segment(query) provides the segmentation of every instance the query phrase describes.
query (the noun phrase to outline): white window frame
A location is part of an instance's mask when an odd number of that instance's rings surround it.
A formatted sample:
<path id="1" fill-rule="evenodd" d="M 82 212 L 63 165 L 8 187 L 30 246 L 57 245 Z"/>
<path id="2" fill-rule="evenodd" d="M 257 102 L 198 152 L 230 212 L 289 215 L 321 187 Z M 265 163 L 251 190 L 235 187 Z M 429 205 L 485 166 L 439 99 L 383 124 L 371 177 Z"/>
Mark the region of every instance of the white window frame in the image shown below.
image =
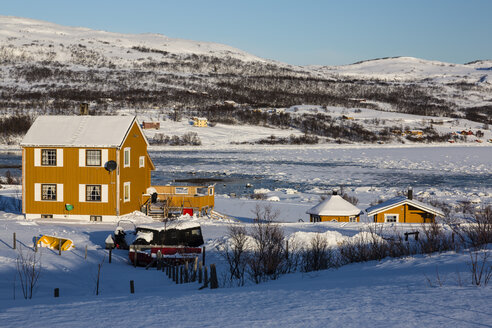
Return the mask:
<path id="1" fill-rule="evenodd" d="M 213 196 L 214 194 L 214 188 L 209 188 L 209 196 Z"/>
<path id="2" fill-rule="evenodd" d="M 139 168 L 141 168 L 145 167 L 145 156 L 140 156 L 139 159 Z"/>
<path id="3" fill-rule="evenodd" d="M 357 217 L 355 216 L 350 216 L 349 218 L 349 222 L 357 222 Z"/>
<path id="4" fill-rule="evenodd" d="M 396 214 L 393 213 L 389 214 L 384 214 L 384 220 L 385 224 L 386 222 L 391 223 L 398 223 L 399 221 L 399 214 Z M 396 219 L 396 221 L 388 221 L 388 217 L 395 217 Z"/>
<path id="5" fill-rule="evenodd" d="M 100 167 L 103 165 L 102 160 L 102 150 L 100 149 L 86 149 L 85 152 L 86 152 L 85 157 L 85 166 L 90 167 Z M 89 159 L 89 155 L 88 157 L 89 152 L 94 152 L 99 153 L 99 164 L 93 165 L 88 163 Z"/>
<path id="6" fill-rule="evenodd" d="M 86 191 L 86 202 L 93 202 L 97 203 L 102 202 L 102 185 L 98 184 L 87 184 L 85 185 Z M 95 200 L 89 198 L 92 198 L 92 195 L 88 193 L 88 188 L 90 188 L 91 187 L 95 187 L 99 189 L 99 199 Z"/>
<path id="7" fill-rule="evenodd" d="M 57 149 L 51 148 L 44 148 L 42 149 L 41 150 L 41 166 L 46 167 L 56 167 L 58 163 L 57 160 L 57 156 L 58 154 Z M 51 158 L 47 155 L 46 161 L 49 163 L 43 163 L 43 154 L 49 152 L 54 152 L 54 159 L 53 156 Z M 49 161 L 53 162 L 50 165 Z"/>
<path id="8" fill-rule="evenodd" d="M 125 149 L 124 147 L 124 153 L 123 160 L 124 168 L 129 167 L 130 167 L 131 161 L 130 153 L 131 149 L 130 147 L 126 147 Z M 127 161 L 128 158 L 128 163 Z"/>
<path id="9" fill-rule="evenodd" d="M 130 202 L 131 189 L 131 185 L 130 182 L 124 182 L 123 187 L 123 194 L 124 202 Z M 126 192 L 126 188 L 128 185 L 128 195 Z"/>
<path id="10" fill-rule="evenodd" d="M 175 194 L 180 194 L 187 195 L 189 192 L 189 188 L 187 187 L 175 187 Z"/>

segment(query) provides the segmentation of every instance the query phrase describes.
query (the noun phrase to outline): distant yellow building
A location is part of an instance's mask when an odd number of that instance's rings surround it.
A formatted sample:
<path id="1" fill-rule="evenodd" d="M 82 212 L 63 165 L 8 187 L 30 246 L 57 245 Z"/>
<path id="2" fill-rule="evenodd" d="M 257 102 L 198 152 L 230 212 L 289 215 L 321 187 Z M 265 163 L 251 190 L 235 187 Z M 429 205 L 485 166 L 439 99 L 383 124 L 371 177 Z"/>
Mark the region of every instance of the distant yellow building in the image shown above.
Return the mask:
<path id="1" fill-rule="evenodd" d="M 206 127 L 208 126 L 208 122 L 207 118 L 195 117 L 193 117 L 193 125 L 197 127 Z"/>
<path id="2" fill-rule="evenodd" d="M 435 216 L 444 216 L 443 212 L 431 206 L 413 199 L 412 192 L 409 190 L 409 198 L 402 196 L 395 197 L 384 202 L 366 209 L 367 215 L 369 217 L 373 216 L 373 221 L 381 223 L 387 222 L 406 223 L 431 223 L 435 222 Z"/>
<path id="3" fill-rule="evenodd" d="M 341 197 L 334 192 L 334 193 L 331 197 L 326 199 L 317 205 L 308 210 L 306 213 L 310 215 L 310 222 L 323 222 L 327 221 L 348 222 L 359 222 L 359 218 L 361 213 L 361 210 L 352 204 Z"/>

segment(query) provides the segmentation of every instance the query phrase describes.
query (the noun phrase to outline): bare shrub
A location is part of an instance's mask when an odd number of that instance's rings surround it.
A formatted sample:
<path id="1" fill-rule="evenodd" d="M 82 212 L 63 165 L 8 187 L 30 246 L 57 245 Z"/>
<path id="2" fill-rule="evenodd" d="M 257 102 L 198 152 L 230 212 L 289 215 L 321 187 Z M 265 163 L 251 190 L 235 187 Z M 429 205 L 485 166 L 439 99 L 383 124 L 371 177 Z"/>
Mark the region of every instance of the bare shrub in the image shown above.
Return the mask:
<path id="1" fill-rule="evenodd" d="M 277 279 L 279 275 L 283 272 L 283 265 L 285 262 L 284 239 L 284 235 L 283 231 L 278 224 L 273 221 L 278 217 L 278 213 L 273 211 L 271 207 L 267 206 L 263 208 L 257 206 L 255 212 L 255 223 L 251 234 L 254 239 L 255 247 L 248 261 L 248 268 L 251 279 L 256 283 L 270 279 Z"/>
<path id="2" fill-rule="evenodd" d="M 492 206 L 488 206 L 481 210 L 476 213 L 471 224 L 464 225 L 460 226 L 462 231 L 466 237 L 467 241 L 471 244 L 471 246 L 476 248 L 489 243 L 492 243 Z"/>
<path id="3" fill-rule="evenodd" d="M 350 195 L 345 192 L 343 186 L 341 186 L 340 189 L 340 195 L 343 199 L 347 200 L 347 201 L 355 206 L 358 204 L 359 200 L 357 197 L 353 196 Z"/>
<path id="4" fill-rule="evenodd" d="M 344 241 L 339 247 L 341 264 L 347 264 L 357 262 L 362 262 L 374 260 L 380 260 L 387 256 L 388 256 L 388 244 L 382 237 L 382 225 L 376 225 L 372 226 L 369 226 L 369 231 L 361 233 L 349 241 Z"/>
<path id="5" fill-rule="evenodd" d="M 393 232 L 392 237 L 387 239 L 386 240 L 388 244 L 387 246 L 388 256 L 392 257 L 396 257 L 407 256 L 416 254 L 418 250 L 416 243 L 410 240 L 405 241 L 401 233 L 395 229 Z"/>
<path id="6" fill-rule="evenodd" d="M 18 249 L 18 255 L 16 261 L 17 272 L 19 277 L 22 291 L 25 299 L 32 299 L 34 290 L 36 286 L 40 276 L 42 267 L 41 258 L 41 252 L 36 252 L 30 249 L 26 253 L 21 246 Z"/>
<path id="7" fill-rule="evenodd" d="M 454 238 L 447 235 L 443 229 L 443 226 L 434 222 L 429 224 L 422 224 L 421 227 L 424 237 L 419 239 L 420 252 L 425 254 L 437 252 L 441 252 L 450 250 L 455 249 L 458 245 L 454 242 Z"/>
<path id="8" fill-rule="evenodd" d="M 225 244 L 222 246 L 221 253 L 228 265 L 229 274 L 227 278 L 231 284 L 236 281 L 239 286 L 244 285 L 244 279 L 246 266 L 248 262 L 248 259 L 246 251 L 246 243 L 248 238 L 246 230 L 244 226 L 236 225 L 229 225 L 227 235 L 229 238 L 229 245 Z"/>
<path id="9" fill-rule="evenodd" d="M 30 116 L 21 114 L 16 115 L 3 118 L 0 118 L 0 134 L 7 135 L 14 135 L 14 134 L 18 135 L 25 134 L 32 124 L 34 120 Z"/>
<path id="10" fill-rule="evenodd" d="M 156 133 L 153 138 L 149 140 L 149 143 L 153 145 L 166 145 L 177 146 L 190 145 L 197 146 L 201 145 L 201 140 L 196 132 L 188 132 L 181 137 L 174 135 L 170 137 L 161 133 Z"/>
<path id="11" fill-rule="evenodd" d="M 470 262 L 468 263 L 471 274 L 472 284 L 476 286 L 480 286 L 484 287 L 488 285 L 492 277 L 492 265 L 489 261 L 490 253 L 485 249 L 480 250 L 476 250 L 474 251 L 470 250 Z"/>
<path id="12" fill-rule="evenodd" d="M 196 132 L 189 132 L 185 134 L 184 134 L 181 139 L 183 144 L 186 145 L 192 145 L 196 146 L 201 145 L 201 141 Z"/>
<path id="13" fill-rule="evenodd" d="M 327 240 L 318 232 L 312 239 L 310 243 L 309 247 L 305 248 L 303 252 L 302 263 L 302 271 L 306 272 L 324 270 L 330 267 L 333 257 L 333 251 L 329 248 Z"/>

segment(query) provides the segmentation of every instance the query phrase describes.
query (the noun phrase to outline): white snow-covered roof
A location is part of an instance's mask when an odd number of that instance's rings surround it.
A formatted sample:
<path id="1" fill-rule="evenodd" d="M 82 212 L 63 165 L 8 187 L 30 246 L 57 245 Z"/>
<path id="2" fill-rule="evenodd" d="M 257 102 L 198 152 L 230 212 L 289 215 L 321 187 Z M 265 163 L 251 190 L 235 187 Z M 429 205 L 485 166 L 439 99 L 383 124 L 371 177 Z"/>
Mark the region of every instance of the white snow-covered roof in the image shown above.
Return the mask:
<path id="1" fill-rule="evenodd" d="M 21 142 L 21 146 L 47 146 L 70 147 L 116 147 L 121 146 L 127 134 L 136 118 L 133 116 L 39 116 L 35 121 Z"/>
<path id="2" fill-rule="evenodd" d="M 170 222 L 169 222 L 165 225 L 162 223 L 156 223 L 150 224 L 138 225 L 137 228 L 141 228 L 154 230 L 161 231 L 172 229 L 183 230 L 193 228 L 201 228 L 200 224 L 196 222 L 192 222 L 188 220 L 175 220 Z"/>
<path id="3" fill-rule="evenodd" d="M 306 213 L 315 215 L 324 216 L 350 216 L 359 215 L 361 212 L 361 210 L 355 206 L 338 195 L 332 195 L 331 197 L 326 199 L 317 205 L 308 210 Z"/>
<path id="4" fill-rule="evenodd" d="M 385 211 L 399 206 L 404 204 L 408 204 L 420 209 L 439 216 L 444 216 L 444 213 L 438 209 L 429 205 L 416 200 L 406 198 L 405 196 L 398 196 L 376 205 L 370 207 L 365 210 L 368 216 L 371 216 Z"/>

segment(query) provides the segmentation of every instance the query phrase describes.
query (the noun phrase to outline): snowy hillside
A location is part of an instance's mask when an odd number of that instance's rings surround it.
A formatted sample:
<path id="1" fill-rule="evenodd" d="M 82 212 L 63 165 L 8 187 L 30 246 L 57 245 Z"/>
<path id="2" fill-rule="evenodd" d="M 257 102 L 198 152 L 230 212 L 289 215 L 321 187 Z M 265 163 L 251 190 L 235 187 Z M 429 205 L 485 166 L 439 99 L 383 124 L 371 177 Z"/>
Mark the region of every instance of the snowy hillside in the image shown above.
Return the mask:
<path id="1" fill-rule="evenodd" d="M 92 30 L 81 27 L 69 27 L 23 18 L 0 16 L 0 107 L 3 114 L 16 110 L 58 114 L 75 112 L 80 102 L 90 102 L 95 111 L 111 113 L 115 109 L 128 108 L 137 110 L 144 109 L 180 108 L 185 111 L 207 107 L 230 100 L 250 107 L 287 107 L 303 104 L 342 107 L 353 107 L 360 104 L 359 99 L 368 100 L 362 107 L 424 115 L 465 117 L 484 123 L 488 122 L 492 105 L 490 73 L 491 61 L 483 60 L 464 65 L 438 62 L 406 57 L 379 59 L 339 67 L 296 66 L 263 59 L 226 45 L 169 38 L 159 34 L 123 34 Z M 375 101 L 384 106 L 374 106 Z"/>
<path id="2" fill-rule="evenodd" d="M 247 61 L 263 61 L 263 60 L 239 50 L 225 45 L 207 42 L 200 42 L 171 38 L 157 34 L 121 34 L 102 31 L 97 31 L 81 27 L 69 27 L 31 19 L 5 16 L 0 16 L 0 42 L 5 55 L 10 52 L 12 59 L 26 55 L 23 59 L 36 62 L 55 61 L 66 64 L 75 63 L 73 47 L 81 48 L 82 53 L 86 48 L 89 53 L 97 53 L 101 62 L 110 62 L 121 67 L 133 67 L 134 61 L 142 60 L 142 53 L 131 48 L 139 47 L 144 48 L 148 47 L 153 49 L 144 57 L 161 57 L 165 52 L 182 55 L 188 55 L 192 54 L 221 57 L 231 57 Z"/>
<path id="3" fill-rule="evenodd" d="M 425 60 L 411 57 L 395 57 L 391 58 L 369 60 L 349 65 L 332 67 L 322 67 L 320 70 L 327 73 L 336 73 L 345 76 L 359 78 L 363 78 L 392 81 L 398 81 L 438 83 L 479 83 L 492 84 L 489 78 L 490 72 L 478 68 L 488 68 L 492 67 L 492 62 L 482 61 L 472 64 L 455 64 L 436 61 Z"/>

